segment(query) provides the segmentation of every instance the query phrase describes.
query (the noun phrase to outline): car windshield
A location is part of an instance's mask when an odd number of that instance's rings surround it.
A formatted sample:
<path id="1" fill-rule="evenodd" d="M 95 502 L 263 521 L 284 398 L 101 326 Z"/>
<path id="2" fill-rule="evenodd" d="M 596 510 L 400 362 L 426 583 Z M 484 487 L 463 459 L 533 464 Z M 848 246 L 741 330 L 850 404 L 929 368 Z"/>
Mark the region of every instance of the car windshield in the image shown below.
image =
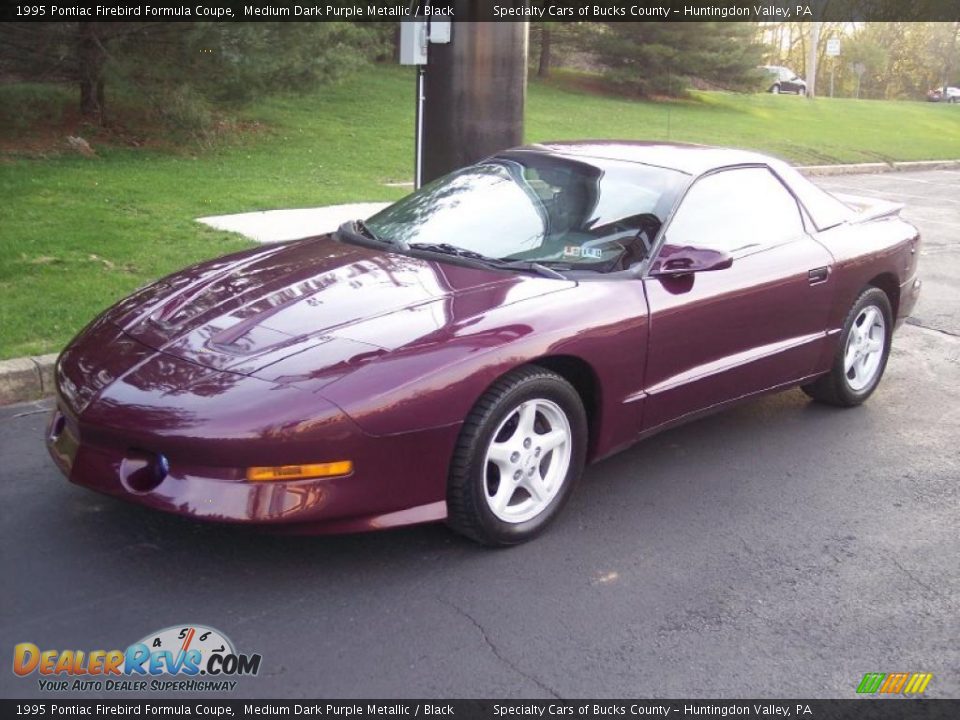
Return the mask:
<path id="1" fill-rule="evenodd" d="M 626 268 L 644 258 L 687 176 L 677 171 L 634 163 L 591 159 L 587 162 L 542 153 L 520 151 L 499 156 L 451 173 L 431 183 L 368 219 L 366 225 L 379 239 L 415 250 L 422 245 L 445 246 L 502 260 L 535 262 L 560 267 L 606 272 Z"/>

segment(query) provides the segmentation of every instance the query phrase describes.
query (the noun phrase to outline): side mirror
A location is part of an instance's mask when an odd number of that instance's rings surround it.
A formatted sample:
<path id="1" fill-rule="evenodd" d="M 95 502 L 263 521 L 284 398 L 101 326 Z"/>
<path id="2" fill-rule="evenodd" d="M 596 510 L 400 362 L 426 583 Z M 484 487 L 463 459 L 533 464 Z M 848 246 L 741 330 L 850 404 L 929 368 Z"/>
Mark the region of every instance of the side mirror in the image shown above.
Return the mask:
<path id="1" fill-rule="evenodd" d="M 657 258 L 651 266 L 649 274 L 656 277 L 675 277 L 694 273 L 724 269 L 731 267 L 733 260 L 732 256 L 725 252 L 703 248 L 699 248 L 688 246 L 680 247 L 669 245 L 663 245 Z"/>

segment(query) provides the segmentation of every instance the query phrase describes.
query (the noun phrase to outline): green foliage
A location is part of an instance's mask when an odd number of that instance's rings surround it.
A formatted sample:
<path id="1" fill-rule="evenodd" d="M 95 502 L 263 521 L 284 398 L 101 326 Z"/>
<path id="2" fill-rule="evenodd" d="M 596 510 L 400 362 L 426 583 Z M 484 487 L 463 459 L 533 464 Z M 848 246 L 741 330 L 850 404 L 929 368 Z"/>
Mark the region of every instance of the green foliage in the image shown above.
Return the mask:
<path id="1" fill-rule="evenodd" d="M 259 23 L 165 22 L 85 23 L 10 23 L 0 28 L 0 73 L 29 79 L 42 78 L 76 82 L 95 98 L 107 98 L 105 102 L 93 102 L 97 122 L 110 123 L 109 99 L 115 91 L 129 100 L 138 97 L 154 118 L 190 136 L 203 136 L 215 120 L 214 105 L 247 103 L 265 94 L 290 91 L 305 92 L 350 73 L 374 58 L 385 55 L 392 39 L 392 28 L 384 23 Z"/>
<path id="2" fill-rule="evenodd" d="M 693 77 L 729 89 L 754 89 L 757 81 L 756 66 L 760 64 L 761 48 L 755 41 L 754 27 L 747 23 L 709 22 L 694 23 L 611 22 L 591 24 L 588 28 L 593 53 L 607 69 L 608 77 L 617 84 L 630 88 L 642 95 L 682 95 Z"/>
<path id="3" fill-rule="evenodd" d="M 817 52 L 818 62 L 817 82 L 818 94 L 824 95 L 829 86 L 831 70 L 835 73 L 835 95 L 851 97 L 856 94 L 857 76 L 853 67 L 860 62 L 865 67 L 860 82 L 860 97 L 882 99 L 922 99 L 928 90 L 941 85 L 960 83 L 960 22 L 878 22 L 858 23 L 824 22 L 822 26 Z M 761 26 L 761 36 L 767 48 L 767 60 L 774 64 L 787 65 L 804 76 L 811 37 L 810 22 L 788 22 Z M 826 57 L 826 44 L 832 37 L 841 41 L 841 55 L 836 58 Z"/>
<path id="4" fill-rule="evenodd" d="M 320 85 L 348 74 L 382 51 L 384 42 L 383 33 L 359 24 L 342 22 L 320 23 L 224 23 L 208 22 L 180 26 L 119 38 L 116 44 L 117 61 L 110 71 L 120 78 L 146 89 L 178 86 L 190 88 L 190 93 L 214 102 L 247 102 L 266 93 L 291 91 L 308 92 Z"/>
<path id="5" fill-rule="evenodd" d="M 65 107 L 73 101 L 67 88 L 61 85 L 37 83 L 18 83 L 16 84 L 0 84 L 0 127 L 6 128 L 5 132 L 19 134 L 38 124 L 51 125 L 59 124 L 63 118 Z"/>

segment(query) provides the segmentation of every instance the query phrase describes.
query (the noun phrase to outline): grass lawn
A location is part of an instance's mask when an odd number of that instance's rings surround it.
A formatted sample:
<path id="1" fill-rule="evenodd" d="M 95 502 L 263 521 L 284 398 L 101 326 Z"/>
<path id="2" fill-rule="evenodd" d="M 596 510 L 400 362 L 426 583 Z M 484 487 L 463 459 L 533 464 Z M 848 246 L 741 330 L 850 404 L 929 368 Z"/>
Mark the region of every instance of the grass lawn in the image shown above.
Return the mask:
<path id="1" fill-rule="evenodd" d="M 171 152 L 96 146 L 98 158 L 54 154 L 47 157 L 0 156 L 0 358 L 55 351 L 100 310 L 145 282 L 192 262 L 246 246 L 249 241 L 196 224 L 195 217 L 244 211 L 397 198 L 406 192 L 383 183 L 409 179 L 412 162 L 412 73 L 405 68 L 380 67 L 311 95 L 270 99 L 243 111 L 244 119 L 264 127 L 211 150 Z M 700 93 L 690 100 L 661 103 L 637 102 L 573 90 L 561 75 L 558 81 L 530 84 L 527 114 L 527 140 L 604 137 L 666 139 L 741 146 L 765 150 L 800 163 L 960 158 L 960 107 L 934 104 L 820 99 L 816 103 L 789 96 Z"/>

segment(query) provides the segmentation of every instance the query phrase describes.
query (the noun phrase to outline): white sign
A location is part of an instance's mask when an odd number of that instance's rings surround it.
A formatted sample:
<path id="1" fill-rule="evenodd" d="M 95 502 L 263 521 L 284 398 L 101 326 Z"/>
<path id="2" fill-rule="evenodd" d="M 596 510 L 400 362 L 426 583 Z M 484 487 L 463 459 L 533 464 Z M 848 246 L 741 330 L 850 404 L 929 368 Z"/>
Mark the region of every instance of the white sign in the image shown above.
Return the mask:
<path id="1" fill-rule="evenodd" d="M 841 51 L 841 47 L 839 38 L 831 38 L 827 41 L 826 50 L 826 55 L 832 57 L 839 56 Z"/>

